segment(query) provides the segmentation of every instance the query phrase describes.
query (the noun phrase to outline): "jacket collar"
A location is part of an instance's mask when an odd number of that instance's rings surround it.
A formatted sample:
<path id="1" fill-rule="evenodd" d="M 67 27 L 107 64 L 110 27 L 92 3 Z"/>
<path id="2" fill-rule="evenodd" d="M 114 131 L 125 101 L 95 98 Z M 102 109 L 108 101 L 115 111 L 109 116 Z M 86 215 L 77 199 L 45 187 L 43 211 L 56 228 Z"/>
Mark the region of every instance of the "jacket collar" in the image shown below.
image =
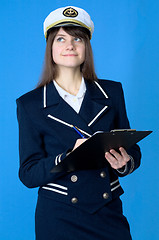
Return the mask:
<path id="1" fill-rule="evenodd" d="M 44 86 L 43 93 L 43 107 L 46 108 L 51 106 L 54 105 L 58 104 L 60 101 L 60 96 L 57 91 L 52 81 L 50 83 Z"/>
<path id="2" fill-rule="evenodd" d="M 47 118 L 50 117 L 55 121 L 68 126 L 67 124 L 72 125 L 70 124 L 74 125 L 90 134 L 94 134 L 93 133 L 90 127 L 91 126 L 96 123 L 97 120 L 109 109 L 108 104 L 108 97 L 104 90 L 98 86 L 98 83 L 90 83 L 86 80 L 86 90 L 87 88 L 81 107 L 79 114 L 78 114 L 61 98 L 54 85 L 52 81 L 45 87 L 44 88 L 44 99 L 43 103 L 45 112 Z"/>
<path id="3" fill-rule="evenodd" d="M 50 83 L 44 86 L 43 93 L 43 107 L 46 108 L 59 103 L 61 98 L 54 85 L 52 81 Z M 85 81 L 86 85 L 86 98 L 88 97 L 94 101 L 99 99 L 104 100 L 106 97 L 107 99 L 109 98 L 108 96 L 101 87 L 98 82 L 91 83 L 87 81 Z"/>

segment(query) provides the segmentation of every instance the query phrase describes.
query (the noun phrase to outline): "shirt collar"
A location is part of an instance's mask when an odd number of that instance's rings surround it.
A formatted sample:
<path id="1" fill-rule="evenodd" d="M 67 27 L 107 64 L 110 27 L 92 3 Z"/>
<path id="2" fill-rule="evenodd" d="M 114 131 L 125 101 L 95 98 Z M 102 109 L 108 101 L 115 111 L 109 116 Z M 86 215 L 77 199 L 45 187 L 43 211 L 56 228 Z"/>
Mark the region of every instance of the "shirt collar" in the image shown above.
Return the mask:
<path id="1" fill-rule="evenodd" d="M 53 81 L 54 84 L 59 94 L 63 99 L 68 96 L 74 96 L 73 95 L 69 93 L 59 86 L 56 82 L 57 81 Z M 83 76 L 82 79 L 81 83 L 80 88 L 76 96 L 73 97 L 79 98 L 82 98 L 84 95 L 86 91 L 86 86 Z"/>

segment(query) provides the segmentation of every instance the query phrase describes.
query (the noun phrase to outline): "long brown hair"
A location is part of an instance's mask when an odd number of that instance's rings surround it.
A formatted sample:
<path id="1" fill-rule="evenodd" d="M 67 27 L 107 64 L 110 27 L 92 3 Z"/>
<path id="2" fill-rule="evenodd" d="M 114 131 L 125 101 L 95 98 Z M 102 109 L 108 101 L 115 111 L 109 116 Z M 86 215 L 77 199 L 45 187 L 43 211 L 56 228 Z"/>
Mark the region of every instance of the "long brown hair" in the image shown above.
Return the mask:
<path id="1" fill-rule="evenodd" d="M 84 78 L 89 81 L 93 81 L 97 80 L 97 77 L 95 71 L 93 57 L 92 49 L 89 38 L 89 33 L 87 29 L 80 27 L 72 27 L 66 26 L 62 28 L 70 35 L 75 37 L 79 37 L 83 39 L 85 43 L 85 59 L 84 63 L 81 64 L 80 69 L 81 72 Z M 57 28 L 50 29 L 52 30 L 48 33 L 45 55 L 45 60 L 42 74 L 37 86 L 38 87 L 45 86 L 43 85 L 47 84 L 57 77 L 58 74 L 56 65 L 52 57 L 52 47 L 54 39 L 60 27 L 57 27 Z"/>

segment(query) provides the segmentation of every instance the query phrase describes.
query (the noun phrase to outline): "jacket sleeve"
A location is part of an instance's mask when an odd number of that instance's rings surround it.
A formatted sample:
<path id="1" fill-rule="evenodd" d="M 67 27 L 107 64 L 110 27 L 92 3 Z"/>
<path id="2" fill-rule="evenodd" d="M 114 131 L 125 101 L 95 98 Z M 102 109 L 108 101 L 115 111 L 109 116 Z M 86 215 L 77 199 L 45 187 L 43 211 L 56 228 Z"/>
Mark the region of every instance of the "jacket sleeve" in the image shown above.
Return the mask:
<path id="1" fill-rule="evenodd" d="M 16 102 L 17 102 L 17 115 L 19 126 L 19 154 L 20 160 L 19 177 L 22 182 L 26 186 L 30 188 L 42 186 L 64 175 L 64 173 L 50 173 L 50 170 L 63 159 L 66 155 L 68 151 L 62 152 L 58 149 L 54 149 L 51 156 L 47 156 L 44 146 L 44 138 L 42 134 L 37 130 L 35 125 L 29 117 L 23 106 L 23 104 L 19 98 Z"/>
<path id="2" fill-rule="evenodd" d="M 119 83 L 118 95 L 117 93 L 116 96 L 118 96 L 116 100 L 116 108 L 117 106 L 116 113 L 117 111 L 116 120 L 117 128 L 120 129 L 130 129 L 130 126 L 126 111 L 124 96 L 124 95 L 121 83 Z M 129 154 L 130 158 L 130 160 L 125 167 L 121 169 L 115 170 L 117 175 L 121 177 L 125 176 L 131 173 L 139 167 L 140 165 L 141 154 L 139 146 L 136 143 L 134 146 L 130 148 L 127 152 Z"/>

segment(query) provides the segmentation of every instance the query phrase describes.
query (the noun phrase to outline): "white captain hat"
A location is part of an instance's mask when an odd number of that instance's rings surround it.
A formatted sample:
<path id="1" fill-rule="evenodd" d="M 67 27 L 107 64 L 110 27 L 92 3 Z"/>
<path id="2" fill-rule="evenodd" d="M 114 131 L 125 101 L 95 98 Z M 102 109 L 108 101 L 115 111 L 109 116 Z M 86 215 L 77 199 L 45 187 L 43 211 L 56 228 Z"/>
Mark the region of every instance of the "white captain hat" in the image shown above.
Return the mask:
<path id="1" fill-rule="evenodd" d="M 86 28 L 88 30 L 89 30 L 90 35 L 90 39 L 91 39 L 93 31 L 94 31 L 94 26 L 93 22 L 90 17 L 90 16 L 86 11 L 81 8 L 70 6 L 66 6 L 68 7 L 62 7 L 55 10 L 50 13 L 46 18 L 44 22 L 44 33 L 46 40 L 48 36 L 48 30 L 49 30 L 54 27 L 67 26 L 78 26 Z"/>

